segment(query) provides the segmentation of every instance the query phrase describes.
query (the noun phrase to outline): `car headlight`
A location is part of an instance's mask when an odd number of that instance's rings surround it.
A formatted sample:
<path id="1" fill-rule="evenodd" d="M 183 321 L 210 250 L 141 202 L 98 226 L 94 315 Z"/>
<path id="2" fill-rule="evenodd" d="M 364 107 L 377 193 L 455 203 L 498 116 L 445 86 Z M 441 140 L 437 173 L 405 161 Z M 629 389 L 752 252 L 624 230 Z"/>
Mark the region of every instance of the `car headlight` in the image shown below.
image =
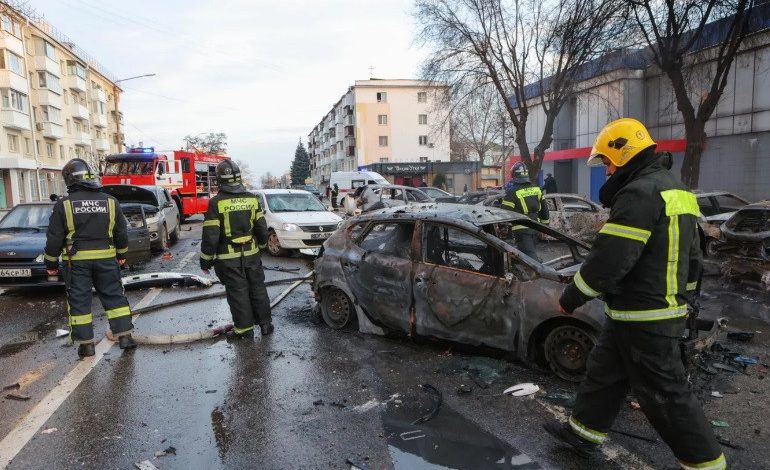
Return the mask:
<path id="1" fill-rule="evenodd" d="M 44 254 L 41 253 L 40 255 L 36 257 L 34 261 L 37 263 L 41 263 L 44 262 Z"/>
<path id="2" fill-rule="evenodd" d="M 288 231 L 295 231 L 299 230 L 299 226 L 295 224 L 290 223 L 286 223 L 284 224 L 283 225 L 283 230 Z"/>

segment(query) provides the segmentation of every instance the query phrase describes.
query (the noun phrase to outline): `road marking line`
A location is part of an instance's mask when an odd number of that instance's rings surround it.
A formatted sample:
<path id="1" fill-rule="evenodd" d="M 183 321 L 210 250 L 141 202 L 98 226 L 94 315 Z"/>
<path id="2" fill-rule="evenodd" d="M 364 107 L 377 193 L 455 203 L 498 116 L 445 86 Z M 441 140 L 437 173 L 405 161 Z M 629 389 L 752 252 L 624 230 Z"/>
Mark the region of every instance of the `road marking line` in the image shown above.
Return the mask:
<path id="1" fill-rule="evenodd" d="M 189 252 L 185 254 L 185 255 L 182 259 L 174 269 L 174 271 L 180 271 L 196 254 L 196 252 Z"/>
<path id="2" fill-rule="evenodd" d="M 105 337 L 96 346 L 96 352 L 94 356 L 81 359 L 64 377 L 55 388 L 44 397 L 0 442 L 0 469 L 5 469 L 16 456 L 36 434 L 39 430 L 77 388 L 82 381 L 101 360 L 106 352 L 113 346 L 114 342 Z M 152 288 L 133 308 L 141 308 L 151 303 L 161 292 L 163 288 Z M 281 299 L 296 286 L 292 285 L 279 295 L 276 300 Z M 141 314 L 133 317 L 138 318 Z"/>

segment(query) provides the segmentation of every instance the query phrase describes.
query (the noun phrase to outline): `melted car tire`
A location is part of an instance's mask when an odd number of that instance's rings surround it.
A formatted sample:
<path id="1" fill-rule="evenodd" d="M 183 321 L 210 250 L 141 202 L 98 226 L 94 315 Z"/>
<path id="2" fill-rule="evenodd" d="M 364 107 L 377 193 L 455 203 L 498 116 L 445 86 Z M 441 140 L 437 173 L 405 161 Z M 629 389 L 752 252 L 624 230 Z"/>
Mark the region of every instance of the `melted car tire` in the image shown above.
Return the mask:
<path id="1" fill-rule="evenodd" d="M 544 342 L 544 354 L 551 370 L 562 379 L 573 382 L 579 382 L 584 378 L 589 355 L 596 343 L 592 334 L 584 327 L 572 324 L 563 324 L 556 327 L 549 332 Z"/>
<path id="2" fill-rule="evenodd" d="M 170 235 L 170 240 L 172 243 L 176 243 L 179 239 L 180 233 L 180 229 L 181 221 L 178 217 L 176 226 L 174 230 Z"/>
<path id="3" fill-rule="evenodd" d="M 281 248 L 280 242 L 275 231 L 271 230 L 269 233 L 267 244 L 267 250 L 269 254 L 275 257 L 285 256 L 287 253 L 286 249 Z"/>
<path id="4" fill-rule="evenodd" d="M 348 296 L 342 290 L 332 287 L 322 289 L 321 296 L 320 309 L 323 320 L 330 328 L 338 330 L 348 328 L 352 323 L 355 313 L 352 303 Z"/>

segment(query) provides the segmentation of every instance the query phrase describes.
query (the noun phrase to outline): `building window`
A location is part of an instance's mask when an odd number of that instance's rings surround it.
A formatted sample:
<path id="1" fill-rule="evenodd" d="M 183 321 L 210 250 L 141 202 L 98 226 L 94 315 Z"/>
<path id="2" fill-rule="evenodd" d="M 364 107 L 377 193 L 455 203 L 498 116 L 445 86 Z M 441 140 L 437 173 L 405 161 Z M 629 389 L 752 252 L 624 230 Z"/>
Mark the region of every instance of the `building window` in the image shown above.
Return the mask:
<path id="1" fill-rule="evenodd" d="M 64 147 L 65 146 L 61 145 L 59 147 L 59 155 L 60 159 L 64 159 L 65 155 Z"/>
<path id="2" fill-rule="evenodd" d="M 428 162 L 428 157 L 419 157 L 419 161 L 422 162 Z"/>
<path id="3" fill-rule="evenodd" d="M 86 78 L 86 70 L 84 66 L 80 63 L 76 61 L 68 60 L 67 63 L 67 69 L 68 75 L 75 75 L 85 80 Z"/>
<path id="4" fill-rule="evenodd" d="M 388 136 L 379 136 L 379 145 L 380 147 L 384 147 L 388 146 Z"/>
<path id="5" fill-rule="evenodd" d="M 49 157 L 54 157 L 54 146 L 52 143 L 46 142 L 46 155 Z"/>
<path id="6" fill-rule="evenodd" d="M 19 141 L 18 136 L 17 136 L 13 134 L 7 134 L 8 143 L 9 149 L 10 152 L 17 153 L 19 152 Z"/>
<path id="7" fill-rule="evenodd" d="M 22 112 L 28 112 L 27 101 L 27 95 L 24 94 L 12 89 L 3 89 L 2 92 L 3 107 L 8 108 L 12 108 Z"/>
<path id="8" fill-rule="evenodd" d="M 75 156 L 78 158 L 82 157 L 81 156 L 81 149 L 79 147 L 75 147 Z"/>
<path id="9" fill-rule="evenodd" d="M 421 103 L 426 103 L 427 101 L 427 92 L 418 92 L 417 95 L 417 101 Z"/>
<path id="10" fill-rule="evenodd" d="M 388 116 L 386 115 L 378 115 L 378 124 L 381 125 L 387 125 L 388 121 Z"/>
<path id="11" fill-rule="evenodd" d="M 422 136 L 419 136 L 418 141 L 419 145 L 424 146 L 424 145 L 428 145 L 428 137 L 424 135 L 420 135 Z"/>
<path id="12" fill-rule="evenodd" d="M 422 114 L 418 115 L 418 124 L 421 125 L 427 125 L 427 114 Z"/>
<path id="13" fill-rule="evenodd" d="M 7 50 L 6 49 L 7 57 L 7 61 L 6 65 L 8 70 L 10 70 L 19 75 L 25 76 L 24 63 L 23 59 L 19 56 Z"/>
<path id="14" fill-rule="evenodd" d="M 66 89 L 65 91 L 64 89 L 63 94 L 63 99 L 65 104 L 69 104 L 69 94 Z"/>
<path id="15" fill-rule="evenodd" d="M 35 141 L 36 151 L 39 156 L 41 153 L 41 148 L 40 141 L 38 140 Z"/>
<path id="16" fill-rule="evenodd" d="M 389 159 L 387 158 L 379 158 L 379 162 L 382 163 L 388 163 Z"/>
<path id="17" fill-rule="evenodd" d="M 385 92 L 377 92 L 376 96 L 377 100 L 377 102 L 382 103 L 386 103 L 387 101 L 387 93 Z"/>
<path id="18" fill-rule="evenodd" d="M 46 71 L 38 71 L 38 75 L 39 85 L 40 88 L 47 89 L 58 94 L 62 94 L 62 90 L 59 77 L 56 76 Z"/>
<path id="19" fill-rule="evenodd" d="M 57 61 L 55 50 L 55 47 L 51 43 L 41 38 L 37 44 L 37 55 L 44 55 L 53 61 Z"/>
<path id="20" fill-rule="evenodd" d="M 10 18 L 6 15 L 2 15 L 0 22 L 3 30 L 7 32 L 12 34 L 18 38 L 21 38 L 21 29 L 20 24 Z"/>
<path id="21" fill-rule="evenodd" d="M 25 154 L 31 155 L 32 153 L 31 141 L 29 138 L 25 138 Z"/>
<path id="22" fill-rule="evenodd" d="M 55 107 L 51 106 L 47 106 L 43 105 L 44 106 L 40 106 L 42 113 L 43 118 L 43 122 L 50 122 L 58 124 L 61 124 L 61 110 Z"/>
<path id="23" fill-rule="evenodd" d="M 69 135 L 71 132 L 71 123 L 70 119 L 66 119 L 66 130 Z"/>

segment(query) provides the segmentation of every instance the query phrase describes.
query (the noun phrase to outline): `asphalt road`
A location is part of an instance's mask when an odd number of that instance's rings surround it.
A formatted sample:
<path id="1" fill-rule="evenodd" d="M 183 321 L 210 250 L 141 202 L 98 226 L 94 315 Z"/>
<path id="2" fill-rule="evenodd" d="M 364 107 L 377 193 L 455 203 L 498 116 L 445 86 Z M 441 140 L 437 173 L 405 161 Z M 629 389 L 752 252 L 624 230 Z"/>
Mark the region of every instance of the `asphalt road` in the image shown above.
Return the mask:
<path id="1" fill-rule="evenodd" d="M 62 290 L 11 290 L 0 295 L 0 386 L 20 383 L 20 389 L 10 391 L 31 397 L 28 401 L 0 399 L 0 458 L 13 457 L 7 468 L 133 468 L 135 463 L 147 460 L 160 469 L 193 468 L 348 469 L 348 459 L 370 469 L 597 468 L 673 468 L 675 460 L 666 446 L 614 433 L 601 457 L 586 462 L 553 442 L 540 426 L 547 419 L 567 416 L 570 408 L 559 395 L 567 397 L 576 388 L 542 370 L 533 370 L 500 355 L 464 349 L 451 344 L 364 335 L 354 331 L 334 331 L 323 326 L 313 312 L 314 302 L 309 286 L 302 285 L 274 310 L 275 334 L 246 341 L 207 340 L 187 345 L 144 346 L 126 354 L 108 342 L 101 343 L 96 360 L 78 361 L 75 349 L 54 333 L 67 324 Z M 741 449 L 724 447 L 733 468 L 768 468 L 770 451 L 767 447 L 769 397 L 767 369 L 750 365 L 746 372 L 700 373 L 692 376 L 710 419 L 726 421 L 730 427 L 718 428 L 719 435 Z M 711 279 L 703 315 L 730 317 L 733 329 L 764 330 L 750 344 L 721 340 L 723 346 L 767 362 L 770 310 L 762 294 L 740 292 Z M 225 324 L 231 320 L 225 301 L 218 298 L 143 315 L 135 319 L 137 334 L 165 334 L 190 332 Z M 201 274 L 196 264 L 201 221 L 188 222 L 170 260 L 155 259 L 143 271 L 181 271 Z M 161 302 L 201 293 L 203 289 L 178 287 L 127 292 L 132 305 Z M 307 274 L 312 261 L 305 257 L 275 259 L 265 255 L 265 267 L 299 269 L 295 272 L 266 271 L 269 280 Z M 628 408 L 621 413 L 615 429 L 654 438 L 641 412 Z M 536 382 L 545 393 L 525 398 L 502 397 L 503 389 L 520 382 Z M 433 410 L 436 389 L 444 400 L 436 416 L 423 423 L 412 424 Z M 106 329 L 106 320 L 99 314 L 95 326 L 98 339 Z M 286 287 L 270 287 L 271 298 L 276 298 Z M 711 389 L 723 392 L 723 398 L 710 398 Z M 472 391 L 466 394 L 457 393 L 462 384 Z M 93 311 L 102 311 L 97 300 Z"/>

